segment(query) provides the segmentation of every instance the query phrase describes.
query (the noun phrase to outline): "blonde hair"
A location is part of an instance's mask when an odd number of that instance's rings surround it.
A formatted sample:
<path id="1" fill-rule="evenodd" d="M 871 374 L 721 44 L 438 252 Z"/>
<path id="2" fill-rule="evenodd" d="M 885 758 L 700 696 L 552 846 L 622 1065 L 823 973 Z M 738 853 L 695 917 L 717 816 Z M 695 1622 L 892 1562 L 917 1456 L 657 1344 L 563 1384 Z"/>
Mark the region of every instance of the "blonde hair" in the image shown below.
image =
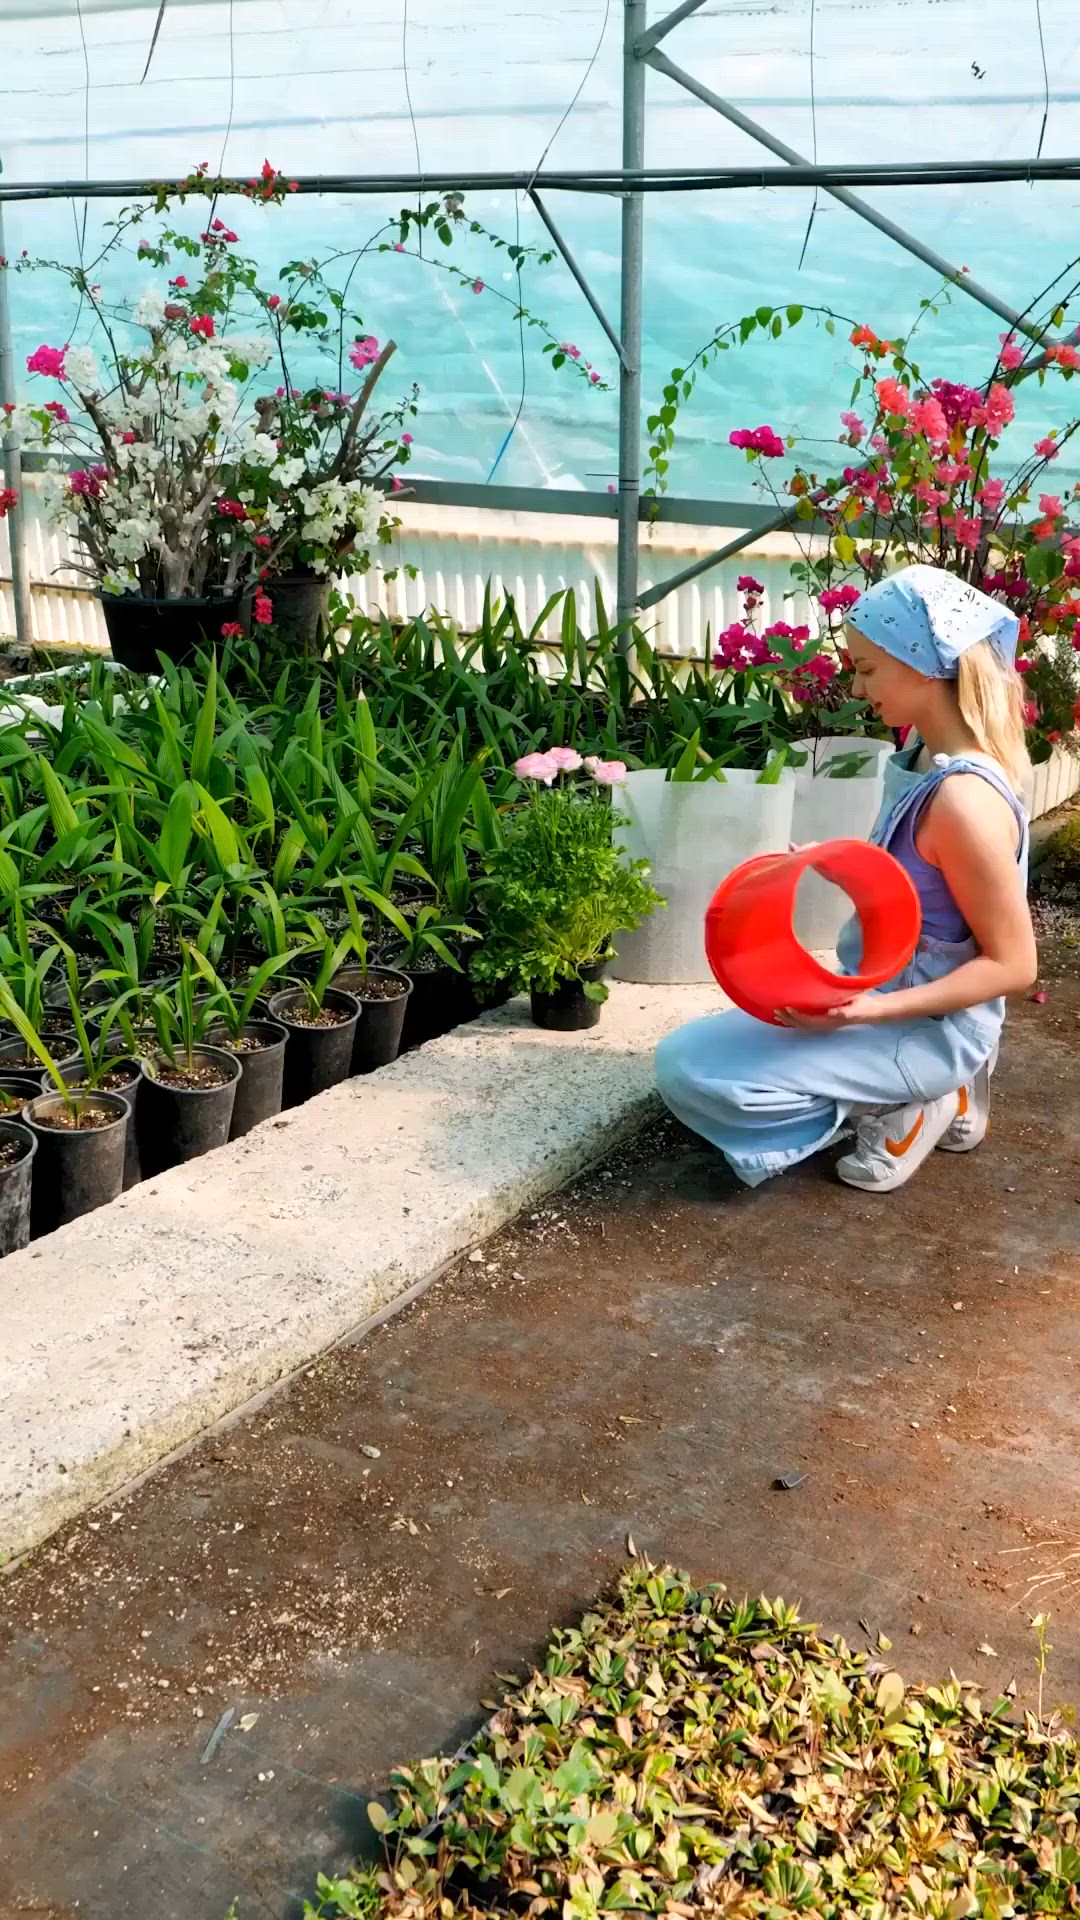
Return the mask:
<path id="1" fill-rule="evenodd" d="M 956 690 L 960 714 L 975 738 L 980 751 L 997 761 L 1007 774 L 1015 791 L 1020 794 L 1030 778 L 1031 766 L 1026 746 L 1023 712 L 1024 697 L 1021 679 L 1013 669 L 1005 666 L 987 641 L 981 641 L 965 650 L 959 657 Z"/>

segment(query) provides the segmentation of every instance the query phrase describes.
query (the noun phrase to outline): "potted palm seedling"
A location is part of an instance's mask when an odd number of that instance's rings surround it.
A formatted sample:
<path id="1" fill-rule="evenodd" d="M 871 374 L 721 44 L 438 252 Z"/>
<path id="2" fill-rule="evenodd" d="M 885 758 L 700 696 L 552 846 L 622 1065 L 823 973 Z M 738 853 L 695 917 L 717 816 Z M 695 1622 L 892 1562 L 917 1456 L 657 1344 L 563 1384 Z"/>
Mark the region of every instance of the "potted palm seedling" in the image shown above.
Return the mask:
<path id="1" fill-rule="evenodd" d="M 353 889 L 346 880 L 340 883 L 349 916 L 355 960 L 340 968 L 333 978 L 332 986 L 350 993 L 361 1003 L 362 1015 L 355 1029 L 351 1068 L 352 1075 L 365 1074 L 393 1062 L 400 1049 L 405 1018 L 413 984 L 408 975 L 393 967 L 371 964 L 369 942 Z"/>
<path id="2" fill-rule="evenodd" d="M 0 980 L 0 1008 L 17 1030 L 28 1051 L 47 1072 L 55 1090 L 37 1095 L 23 1109 L 22 1122 L 38 1142 L 31 1192 L 30 1230 L 36 1235 L 63 1225 L 117 1197 L 123 1189 L 127 1127 L 132 1107 L 121 1094 L 107 1091 L 73 1091 L 68 1085 L 45 1040 L 34 1027 L 4 981 Z"/>
<path id="3" fill-rule="evenodd" d="M 74 1055 L 45 1072 L 42 1082 L 45 1091 L 50 1092 L 56 1074 L 72 1091 L 120 1094 L 130 1105 L 126 1131 L 123 1182 L 125 1192 L 141 1180 L 138 1134 L 138 1109 L 143 1080 L 139 1049 L 126 1016 L 128 1003 L 139 998 L 139 989 L 128 988 L 117 994 L 115 976 L 109 968 L 85 980 L 80 978 L 74 953 L 65 948 L 68 997 L 68 1014 L 75 1037 Z M 94 1025 L 89 1024 L 83 1014 L 82 1004 L 106 1007 Z M 104 1002 L 95 991 L 99 986 L 106 996 Z M 119 1030 L 127 1025 L 127 1039 Z"/>
<path id="4" fill-rule="evenodd" d="M 406 1008 L 400 1046 L 405 1051 L 453 1029 L 467 1017 L 464 1004 L 469 978 L 456 949 L 478 939 L 478 933 L 464 922 L 446 917 L 437 905 L 424 903 L 408 916 L 387 896 L 362 887 L 361 891 L 397 937 L 384 950 L 388 967 L 408 977 L 413 989 Z"/>
<path id="5" fill-rule="evenodd" d="M 294 984 L 275 993 L 269 1001 L 271 1017 L 287 1029 L 283 1105 L 289 1109 L 349 1078 L 356 1028 L 361 1016 L 361 1005 L 353 994 L 330 984 L 354 950 L 352 933 L 335 943 L 320 922 L 312 918 L 307 951 L 321 956 L 313 979 L 298 977 Z"/>
<path id="6" fill-rule="evenodd" d="M 243 988 L 233 987 L 220 977 L 207 955 L 193 949 L 192 962 L 210 990 L 205 1005 L 200 1010 L 200 1022 L 208 1043 L 240 1056 L 244 1069 L 236 1091 L 229 1138 L 240 1138 L 258 1124 L 280 1112 L 282 1104 L 285 1052 L 289 1034 L 284 1025 L 258 1015 L 267 983 L 291 962 L 289 953 L 271 955 L 251 975 Z"/>
<path id="7" fill-rule="evenodd" d="M 144 1174 L 153 1174 L 198 1157 L 228 1141 L 242 1063 L 238 1053 L 207 1043 L 202 1037 L 210 1007 L 197 1008 L 190 954 L 185 950 L 179 981 L 171 993 L 157 993 L 150 1002 L 157 1043 L 141 1060 L 144 1083 L 139 1102 L 139 1151 Z"/>

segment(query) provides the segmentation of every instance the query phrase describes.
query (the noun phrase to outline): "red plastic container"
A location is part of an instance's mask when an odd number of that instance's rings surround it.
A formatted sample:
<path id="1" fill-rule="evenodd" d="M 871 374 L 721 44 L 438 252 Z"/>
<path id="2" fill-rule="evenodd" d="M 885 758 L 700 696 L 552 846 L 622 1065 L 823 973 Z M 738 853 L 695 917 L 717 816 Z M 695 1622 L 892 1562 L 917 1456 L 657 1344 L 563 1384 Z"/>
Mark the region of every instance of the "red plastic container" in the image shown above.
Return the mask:
<path id="1" fill-rule="evenodd" d="M 760 1020 L 776 1025 L 775 1010 L 787 1007 L 810 1014 L 824 1013 L 860 992 L 885 984 L 908 965 L 919 939 L 922 906 L 907 870 L 886 850 L 860 840 L 834 840 L 795 853 L 762 855 L 735 869 L 718 888 L 706 916 L 705 951 L 718 984 L 736 1006 Z M 831 973 L 800 944 L 794 930 L 795 899 L 800 876 L 809 868 L 844 890 L 849 896 L 862 927 L 863 952 L 858 975 Z"/>

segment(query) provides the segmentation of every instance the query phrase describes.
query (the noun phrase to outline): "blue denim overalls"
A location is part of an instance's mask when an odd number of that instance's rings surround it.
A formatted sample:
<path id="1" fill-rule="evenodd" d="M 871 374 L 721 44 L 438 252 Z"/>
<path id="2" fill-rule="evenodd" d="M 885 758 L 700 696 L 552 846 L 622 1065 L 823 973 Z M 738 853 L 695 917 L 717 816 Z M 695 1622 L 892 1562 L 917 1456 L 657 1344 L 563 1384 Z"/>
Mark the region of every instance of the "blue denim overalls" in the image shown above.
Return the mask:
<path id="1" fill-rule="evenodd" d="M 721 1151 L 744 1184 L 754 1186 L 834 1142 L 854 1111 L 885 1110 L 939 1098 L 971 1081 L 999 1040 L 1006 1004 L 1000 999 L 956 1013 L 879 1026 L 854 1026 L 823 1034 L 769 1026 L 736 1009 L 699 1019 L 664 1038 L 657 1051 L 657 1084 L 662 1097 L 675 1116 Z M 1010 801 L 1020 828 L 1017 861 L 1026 882 L 1028 848 L 1027 816 L 999 765 L 983 755 L 937 756 L 929 771 L 917 772 L 913 765 L 919 748 L 893 755 L 886 765 L 884 802 L 871 840 L 901 856 L 914 842 L 909 828 L 941 782 L 956 771 L 981 775 Z M 940 978 L 976 955 L 976 942 L 969 936 L 957 941 L 923 938 L 908 968 L 879 991 L 888 992 Z M 855 919 L 842 932 L 837 950 L 841 968 L 855 970 L 859 952 L 859 926 Z"/>

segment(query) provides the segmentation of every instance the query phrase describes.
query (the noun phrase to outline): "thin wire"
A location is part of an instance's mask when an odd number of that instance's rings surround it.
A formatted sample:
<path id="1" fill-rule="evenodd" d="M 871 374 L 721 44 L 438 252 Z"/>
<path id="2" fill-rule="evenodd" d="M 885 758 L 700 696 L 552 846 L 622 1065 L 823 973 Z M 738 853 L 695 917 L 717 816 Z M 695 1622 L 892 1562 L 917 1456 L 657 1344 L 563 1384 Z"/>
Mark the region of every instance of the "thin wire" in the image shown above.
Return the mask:
<path id="1" fill-rule="evenodd" d="M 560 132 L 576 106 L 598 60 L 606 34 L 610 16 L 611 0 L 605 0 L 604 14 L 599 37 L 584 73 L 572 98 L 545 147 L 534 169 L 526 190 L 530 190 Z"/>
<path id="2" fill-rule="evenodd" d="M 487 477 L 488 485 L 492 481 L 521 419 L 525 404 L 527 384 L 527 365 L 524 337 L 523 297 L 520 246 L 520 195 L 515 189 L 515 240 L 521 385 L 517 408 Z M 545 146 L 524 190 L 529 193 L 552 147 L 577 104 L 601 53 L 610 18 L 611 0 L 605 0 L 603 16 L 599 35 L 591 56 L 572 97 Z"/>
<path id="3" fill-rule="evenodd" d="M 818 149 L 816 107 L 815 48 L 816 0 L 810 0 L 809 65 L 811 115 L 812 119 L 813 163 L 818 164 Z M 819 202 L 819 189 L 815 186 L 813 199 L 796 271 L 801 271 L 805 258 Z"/>
<path id="4" fill-rule="evenodd" d="M 1040 143 L 1036 149 L 1036 159 L 1042 159 L 1042 145 L 1045 138 L 1045 124 L 1049 118 L 1049 68 L 1045 62 L 1045 35 L 1043 35 L 1042 14 L 1042 0 L 1036 0 L 1036 23 L 1040 37 L 1040 54 L 1042 54 L 1042 84 L 1043 88 L 1042 101 L 1042 127 L 1040 127 Z"/>
<path id="5" fill-rule="evenodd" d="M 234 113 L 236 72 L 234 21 L 234 0 L 228 0 L 229 89 L 229 96 L 227 117 L 217 171 L 220 179 L 223 175 L 227 148 L 232 129 Z M 219 192 L 215 190 L 207 221 L 207 230 L 211 227 L 218 203 Z"/>
<path id="6" fill-rule="evenodd" d="M 515 189 L 515 262 L 517 281 L 519 343 L 521 374 L 521 385 L 516 413 L 506 433 L 487 477 L 487 484 L 491 483 L 521 419 L 525 404 L 527 380 L 527 367 L 524 334 L 524 321 L 520 242 L 520 195 Z"/>
<path id="7" fill-rule="evenodd" d="M 421 179 L 417 187 L 417 214 L 421 213 L 422 178 L 423 172 L 417 124 L 411 93 L 407 48 L 409 0 L 403 0 L 401 51 L 404 84 L 415 153 L 417 174 Z M 418 225 L 418 250 L 422 258 L 423 252 L 423 227 Z"/>
<path id="8" fill-rule="evenodd" d="M 89 182 L 89 142 L 90 67 L 81 0 L 75 0 L 84 68 L 84 179 Z M 84 198 L 81 231 L 73 200 L 72 209 L 81 267 L 84 263 L 85 243 L 88 209 L 88 201 Z"/>

